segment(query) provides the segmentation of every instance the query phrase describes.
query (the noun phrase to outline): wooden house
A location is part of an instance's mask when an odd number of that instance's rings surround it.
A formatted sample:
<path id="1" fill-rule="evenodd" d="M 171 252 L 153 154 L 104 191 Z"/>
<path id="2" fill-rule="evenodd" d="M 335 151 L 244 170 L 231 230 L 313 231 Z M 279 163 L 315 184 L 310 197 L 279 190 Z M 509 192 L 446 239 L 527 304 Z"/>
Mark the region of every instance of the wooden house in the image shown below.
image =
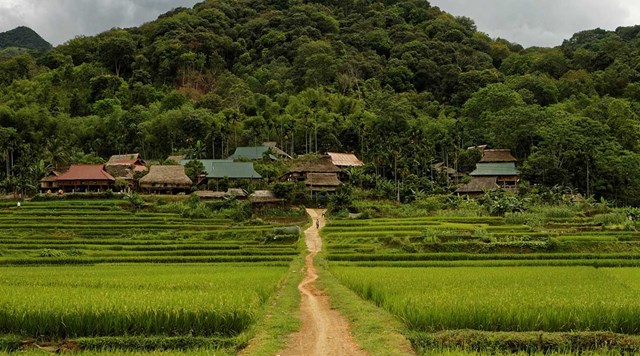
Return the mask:
<path id="1" fill-rule="evenodd" d="M 84 192 L 105 191 L 113 188 L 115 183 L 115 178 L 106 171 L 101 163 L 96 165 L 73 165 L 65 172 L 57 176 L 54 182 L 56 189 L 62 190 L 66 192 Z"/>
<path id="2" fill-rule="evenodd" d="M 341 183 L 337 176 L 342 170 L 333 164 L 330 156 L 326 155 L 321 157 L 317 160 L 305 162 L 300 162 L 293 165 L 289 172 L 280 178 L 281 181 L 304 182 L 311 192 L 331 191 L 335 191 Z"/>
<path id="3" fill-rule="evenodd" d="M 149 168 L 149 173 L 140 179 L 139 184 L 142 190 L 148 193 L 166 193 L 173 194 L 181 192 L 189 192 L 193 184 L 192 180 L 185 174 L 184 167 L 180 165 L 172 165 L 162 166 L 156 165 Z"/>
<path id="4" fill-rule="evenodd" d="M 484 149 L 482 159 L 477 163 L 474 171 L 470 173 L 471 179 L 469 183 L 458 188 L 457 193 L 462 194 L 480 194 L 487 190 L 496 189 L 502 189 L 506 191 L 516 192 L 519 179 L 519 174 L 515 167 L 516 160 L 511 154 L 510 149 Z"/>
<path id="5" fill-rule="evenodd" d="M 58 187 L 57 186 L 56 182 L 57 178 L 61 173 L 60 173 L 56 171 L 53 171 L 39 181 L 40 188 L 40 192 L 42 193 L 56 191 Z"/>
<path id="6" fill-rule="evenodd" d="M 134 177 L 136 173 L 143 173 L 149 171 L 139 153 L 131 153 L 133 154 L 115 155 L 111 156 L 109 160 L 105 165 L 105 170 L 117 180 L 122 180 L 126 181 L 129 189 L 136 189 L 135 184 Z"/>

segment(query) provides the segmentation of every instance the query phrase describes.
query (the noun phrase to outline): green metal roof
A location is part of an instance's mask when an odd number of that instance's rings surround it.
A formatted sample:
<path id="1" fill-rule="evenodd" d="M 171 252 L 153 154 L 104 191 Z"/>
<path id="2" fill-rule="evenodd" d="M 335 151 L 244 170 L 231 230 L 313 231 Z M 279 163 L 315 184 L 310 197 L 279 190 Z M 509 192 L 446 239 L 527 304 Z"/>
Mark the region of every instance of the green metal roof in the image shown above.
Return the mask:
<path id="1" fill-rule="evenodd" d="M 231 160 L 246 159 L 251 160 L 262 160 L 264 153 L 270 149 L 269 147 L 261 146 L 256 146 L 254 147 L 237 147 L 233 155 L 227 158 Z M 277 157 L 271 154 L 268 156 L 273 160 L 277 160 Z"/>
<path id="2" fill-rule="evenodd" d="M 517 176 L 518 174 L 514 162 L 501 162 L 499 163 L 477 163 L 476 168 L 473 172 L 470 173 L 471 176 Z"/>
<path id="3" fill-rule="evenodd" d="M 255 170 L 252 162 L 234 162 L 230 160 L 198 160 L 202 162 L 207 173 L 207 178 L 223 178 L 225 177 L 235 179 L 256 179 L 263 178 Z M 190 161 L 188 160 L 184 160 L 180 163 L 184 165 Z"/>

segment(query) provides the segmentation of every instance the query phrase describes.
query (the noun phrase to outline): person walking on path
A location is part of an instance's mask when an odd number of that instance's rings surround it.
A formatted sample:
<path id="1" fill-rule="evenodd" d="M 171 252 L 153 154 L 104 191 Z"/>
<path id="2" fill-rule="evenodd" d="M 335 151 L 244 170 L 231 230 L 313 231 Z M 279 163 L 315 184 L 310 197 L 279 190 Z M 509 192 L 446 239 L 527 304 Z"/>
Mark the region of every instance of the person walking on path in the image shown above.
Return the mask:
<path id="1" fill-rule="evenodd" d="M 318 218 L 316 221 L 316 228 L 319 229 L 319 224 L 320 226 L 319 220 Z"/>

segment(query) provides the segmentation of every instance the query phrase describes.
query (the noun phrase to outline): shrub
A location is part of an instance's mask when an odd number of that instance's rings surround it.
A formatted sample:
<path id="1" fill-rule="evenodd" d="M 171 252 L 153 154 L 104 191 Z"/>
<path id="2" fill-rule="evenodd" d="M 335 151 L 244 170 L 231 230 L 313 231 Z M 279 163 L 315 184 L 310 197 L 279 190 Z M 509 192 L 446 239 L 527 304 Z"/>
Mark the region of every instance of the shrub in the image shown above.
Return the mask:
<path id="1" fill-rule="evenodd" d="M 353 195 L 352 197 L 353 189 L 348 185 L 341 184 L 337 189 L 335 193 L 329 197 L 329 205 L 331 210 L 339 211 L 351 209 L 353 205 Z"/>
<path id="2" fill-rule="evenodd" d="M 495 216 L 504 216 L 508 212 L 522 212 L 527 210 L 526 201 L 513 194 L 507 193 L 501 190 L 494 190 L 486 193 L 483 197 L 479 199 L 479 203 L 487 209 L 490 215 Z"/>

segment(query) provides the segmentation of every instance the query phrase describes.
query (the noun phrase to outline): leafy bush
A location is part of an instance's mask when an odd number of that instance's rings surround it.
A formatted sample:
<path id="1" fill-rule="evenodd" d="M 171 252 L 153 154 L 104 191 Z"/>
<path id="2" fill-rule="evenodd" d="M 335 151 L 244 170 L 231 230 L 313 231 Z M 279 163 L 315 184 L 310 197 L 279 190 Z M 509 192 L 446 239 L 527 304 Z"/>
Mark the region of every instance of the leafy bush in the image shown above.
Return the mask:
<path id="1" fill-rule="evenodd" d="M 337 189 L 335 193 L 329 197 L 329 206 L 332 211 L 350 210 L 353 206 L 353 189 L 350 185 L 341 184 Z"/>
<path id="2" fill-rule="evenodd" d="M 481 205 L 485 207 L 491 216 L 503 216 L 507 213 L 522 212 L 527 210 L 527 202 L 515 195 L 499 190 L 494 190 L 486 193 L 483 197 L 478 200 Z"/>
<path id="3" fill-rule="evenodd" d="M 143 199 L 141 198 L 139 194 L 135 193 L 128 193 L 124 195 L 123 199 L 127 201 L 131 210 L 139 210 L 143 208 L 145 203 Z"/>

